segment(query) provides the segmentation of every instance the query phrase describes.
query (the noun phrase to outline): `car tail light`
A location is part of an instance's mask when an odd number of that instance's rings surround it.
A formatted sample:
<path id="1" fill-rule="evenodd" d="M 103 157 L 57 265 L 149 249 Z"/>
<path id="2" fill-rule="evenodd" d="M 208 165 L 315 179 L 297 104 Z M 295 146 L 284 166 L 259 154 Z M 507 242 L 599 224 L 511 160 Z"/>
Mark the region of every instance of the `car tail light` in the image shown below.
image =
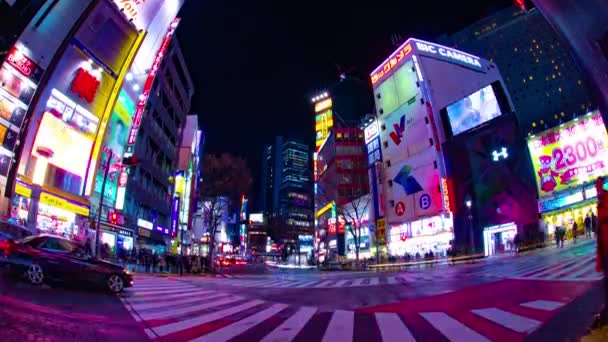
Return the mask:
<path id="1" fill-rule="evenodd" d="M 0 254 L 7 256 L 9 255 L 11 251 L 13 246 L 12 242 L 8 241 L 0 240 Z"/>

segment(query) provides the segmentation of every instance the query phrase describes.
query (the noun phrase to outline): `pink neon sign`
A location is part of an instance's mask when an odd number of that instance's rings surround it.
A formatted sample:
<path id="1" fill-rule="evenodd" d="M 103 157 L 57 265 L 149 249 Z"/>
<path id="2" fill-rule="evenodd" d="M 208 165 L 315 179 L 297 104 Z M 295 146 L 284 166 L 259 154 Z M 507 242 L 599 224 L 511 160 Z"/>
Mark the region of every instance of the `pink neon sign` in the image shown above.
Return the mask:
<path id="1" fill-rule="evenodd" d="M 134 145 L 139 127 L 140 126 L 144 110 L 156 75 L 171 39 L 180 21 L 180 17 L 176 17 L 171 23 L 168 31 L 158 51 L 144 84 L 142 93 L 138 100 L 132 124 L 127 141 L 128 145 Z"/>

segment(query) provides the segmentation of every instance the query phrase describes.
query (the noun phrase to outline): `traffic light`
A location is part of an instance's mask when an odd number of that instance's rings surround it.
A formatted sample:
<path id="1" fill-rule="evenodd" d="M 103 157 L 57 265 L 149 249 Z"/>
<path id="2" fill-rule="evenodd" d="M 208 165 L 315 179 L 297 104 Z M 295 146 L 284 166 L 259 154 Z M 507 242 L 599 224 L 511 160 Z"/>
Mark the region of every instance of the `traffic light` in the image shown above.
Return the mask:
<path id="1" fill-rule="evenodd" d="M 112 224 L 117 224 L 118 222 L 118 213 L 116 211 L 112 211 L 109 216 L 109 222 Z"/>
<path id="2" fill-rule="evenodd" d="M 128 157 L 124 157 L 122 161 L 122 165 L 125 167 L 128 167 L 133 166 L 137 164 L 137 160 L 136 156 L 132 156 Z"/>

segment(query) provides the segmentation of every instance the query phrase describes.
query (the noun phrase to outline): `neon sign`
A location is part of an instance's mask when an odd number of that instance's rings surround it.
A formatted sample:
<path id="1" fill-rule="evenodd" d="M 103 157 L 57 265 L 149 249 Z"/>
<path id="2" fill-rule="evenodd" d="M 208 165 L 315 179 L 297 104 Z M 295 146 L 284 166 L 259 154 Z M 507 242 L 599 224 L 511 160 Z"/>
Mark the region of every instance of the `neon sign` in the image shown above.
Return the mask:
<path id="1" fill-rule="evenodd" d="M 411 43 L 410 44 L 409 40 L 405 43 L 396 51 L 379 67 L 373 72 L 371 76 L 372 84 L 376 83 L 402 62 L 413 50 Z"/>
<path id="2" fill-rule="evenodd" d="M 95 96 L 96 92 L 100 85 L 100 81 L 98 78 L 82 67 L 80 67 L 77 71 L 76 75 L 72 83 L 71 87 L 71 91 L 75 93 L 80 97 L 91 103 Z"/>
<path id="3" fill-rule="evenodd" d="M 331 98 L 329 98 L 315 104 L 314 109 L 315 113 L 319 112 L 332 107 L 332 102 Z"/>
<path id="4" fill-rule="evenodd" d="M 143 87 L 143 91 L 138 100 L 133 120 L 132 126 L 129 133 L 127 141 L 128 145 L 133 145 L 135 142 L 137 134 L 142 118 L 144 111 L 154 80 L 169 44 L 170 41 L 180 21 L 179 16 L 173 20 L 165 37 L 158 51 L 155 59 L 149 72 Z"/>
<path id="5" fill-rule="evenodd" d="M 441 185 L 443 189 L 443 197 L 445 209 L 446 214 L 451 212 L 451 205 L 449 192 L 448 183 L 446 179 L 447 178 L 441 178 Z"/>
<path id="6" fill-rule="evenodd" d="M 432 55 L 437 55 L 450 60 L 456 62 L 462 63 L 475 68 L 482 69 L 482 66 L 479 58 L 475 56 L 471 55 L 439 45 L 434 44 L 420 41 L 416 41 L 416 48 L 419 52 L 426 53 Z"/>
<path id="7" fill-rule="evenodd" d="M 7 62 L 25 76 L 29 78 L 32 74 L 38 67 L 31 59 L 24 55 L 21 51 L 14 47 L 11 50 L 7 56 L 6 59 Z"/>

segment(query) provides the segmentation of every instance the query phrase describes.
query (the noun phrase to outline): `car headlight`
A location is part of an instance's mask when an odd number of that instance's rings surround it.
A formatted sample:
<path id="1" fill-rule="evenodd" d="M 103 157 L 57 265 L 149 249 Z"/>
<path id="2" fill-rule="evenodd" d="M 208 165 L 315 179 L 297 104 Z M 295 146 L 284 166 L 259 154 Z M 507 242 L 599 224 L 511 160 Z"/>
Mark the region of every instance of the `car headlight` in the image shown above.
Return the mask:
<path id="1" fill-rule="evenodd" d="M 126 269 L 124 269 L 123 273 L 126 275 L 131 275 L 131 272 Z"/>

